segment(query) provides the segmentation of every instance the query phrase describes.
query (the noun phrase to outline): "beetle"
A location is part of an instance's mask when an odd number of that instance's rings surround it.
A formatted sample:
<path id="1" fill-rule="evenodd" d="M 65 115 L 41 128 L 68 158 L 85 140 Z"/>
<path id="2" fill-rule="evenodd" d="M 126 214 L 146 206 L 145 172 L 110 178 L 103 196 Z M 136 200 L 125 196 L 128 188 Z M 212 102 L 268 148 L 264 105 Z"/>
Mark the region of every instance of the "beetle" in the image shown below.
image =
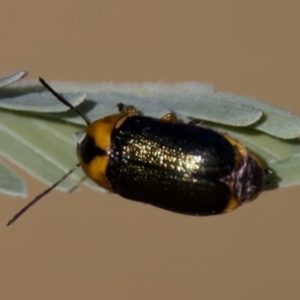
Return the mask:
<path id="1" fill-rule="evenodd" d="M 91 123 L 78 109 L 74 107 L 43 80 L 39 78 L 40 82 L 60 101 L 75 111 L 84 119 L 87 124 L 85 131 L 81 134 L 77 146 L 77 155 L 80 162 L 58 181 L 35 198 L 9 221 L 8 225 L 12 224 L 19 216 L 72 173 L 76 169 L 81 166 L 86 175 L 104 189 L 128 199 L 153 205 L 174 212 L 191 215 L 212 215 L 230 212 L 241 205 L 251 201 L 258 197 L 262 190 L 265 177 L 265 173 L 262 162 L 240 142 L 227 134 L 197 125 L 193 122 L 189 123 L 182 123 L 172 111 L 159 119 L 153 118 L 141 115 L 135 107 L 118 104 L 119 112 L 97 120 Z"/>

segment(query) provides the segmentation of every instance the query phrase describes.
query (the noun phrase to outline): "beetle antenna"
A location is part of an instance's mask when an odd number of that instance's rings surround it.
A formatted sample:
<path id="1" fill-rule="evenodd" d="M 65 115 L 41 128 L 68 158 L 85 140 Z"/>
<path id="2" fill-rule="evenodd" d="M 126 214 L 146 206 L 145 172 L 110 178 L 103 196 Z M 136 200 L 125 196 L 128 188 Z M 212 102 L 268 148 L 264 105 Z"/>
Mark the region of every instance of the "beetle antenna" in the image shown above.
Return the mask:
<path id="1" fill-rule="evenodd" d="M 84 114 L 83 114 L 75 107 L 69 102 L 61 95 L 54 90 L 43 78 L 39 77 L 39 80 L 42 85 L 50 92 L 61 102 L 76 112 L 87 124 L 88 125 L 90 125 L 90 121 L 88 120 Z"/>
<path id="2" fill-rule="evenodd" d="M 36 203 L 47 194 L 51 191 L 58 185 L 63 181 L 79 167 L 80 167 L 80 164 L 78 163 L 67 173 L 63 176 L 56 182 L 50 187 L 45 190 L 40 194 L 38 195 L 31 201 L 25 206 L 16 214 L 14 215 L 12 219 L 11 218 L 7 224 L 7 226 L 11 225 L 13 223 L 24 213 L 32 206 Z"/>

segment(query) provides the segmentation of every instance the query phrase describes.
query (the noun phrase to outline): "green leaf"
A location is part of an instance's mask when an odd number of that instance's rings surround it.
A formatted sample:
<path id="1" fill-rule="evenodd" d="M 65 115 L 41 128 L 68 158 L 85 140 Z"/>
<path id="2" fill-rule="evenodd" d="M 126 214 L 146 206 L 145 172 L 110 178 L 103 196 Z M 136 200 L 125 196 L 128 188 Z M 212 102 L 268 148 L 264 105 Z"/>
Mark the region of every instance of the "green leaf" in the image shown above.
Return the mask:
<path id="1" fill-rule="evenodd" d="M 300 172 L 299 163 L 300 143 L 298 137 L 300 133 L 300 118 L 295 114 L 249 97 L 235 95 L 223 92 L 214 92 L 212 85 L 193 82 L 173 84 L 153 83 L 136 84 L 132 83 L 120 84 L 108 83 L 90 84 L 58 82 L 51 84 L 58 92 L 63 93 L 66 98 L 92 121 L 117 112 L 116 104 L 121 103 L 134 106 L 145 115 L 158 118 L 173 110 L 181 118 L 186 121 L 192 119 L 201 120 L 203 125 L 210 127 L 218 131 L 228 133 L 242 142 L 264 162 L 265 166 L 273 171 L 271 182 L 265 189 L 271 189 L 298 184 L 300 183 Z M 73 138 L 73 133 L 83 129 L 84 121 L 75 113 L 62 104 L 35 81 L 24 81 L 20 83 L 0 89 L 0 149 L 1 153 L 40 180 L 48 184 L 54 183 L 78 162 L 76 155 L 76 143 Z M 60 189 L 67 191 L 72 189 L 82 182 L 92 188 L 104 191 L 85 177 L 82 170 L 78 170 L 60 185 Z M 10 84 L 27 73 L 18 73 L 0 80 L 0 86 Z M 12 194 L 17 192 L 12 188 Z"/>
<path id="2" fill-rule="evenodd" d="M 18 71 L 20 72 L 13 73 L 5 77 L 1 78 L 0 79 L 0 88 L 7 86 L 14 83 L 18 81 L 24 77 L 27 76 L 28 73 L 25 71 Z"/>
<path id="3" fill-rule="evenodd" d="M 18 174 L 5 164 L 3 163 L 5 162 L 0 161 L 0 192 L 9 195 L 13 196 L 26 197 L 27 195 L 26 183 L 25 182 Z"/>
<path id="4" fill-rule="evenodd" d="M 38 91 L 34 92 L 28 93 L 23 89 L 17 90 L 13 90 L 10 88 L 6 88 L 1 91 L 0 100 L 0 108 L 19 111 L 40 112 L 60 112 L 67 111 L 69 108 L 60 102 L 56 100 L 52 95 L 47 92 Z M 76 106 L 83 102 L 86 96 L 85 94 L 62 94 L 73 106 Z"/>
<path id="5" fill-rule="evenodd" d="M 116 112 L 116 104 L 121 102 L 127 105 L 133 105 L 146 115 L 159 118 L 170 111 L 173 111 L 185 120 L 191 118 L 203 120 L 236 127 L 246 127 L 252 125 L 258 130 L 281 139 L 294 139 L 299 137 L 300 133 L 300 117 L 295 114 L 281 108 L 262 102 L 250 97 L 235 95 L 225 92 L 214 92 L 212 85 L 195 82 L 186 82 L 173 84 L 153 83 L 145 83 L 141 84 L 131 83 L 100 83 L 96 84 L 68 83 L 56 83 L 52 84 L 59 92 L 66 92 L 79 91 L 86 94 L 86 100 L 80 105 L 80 109 L 85 112 L 90 120 L 94 120 L 109 114 Z M 77 124 L 84 124 L 83 120 L 72 112 L 56 116 Z"/>

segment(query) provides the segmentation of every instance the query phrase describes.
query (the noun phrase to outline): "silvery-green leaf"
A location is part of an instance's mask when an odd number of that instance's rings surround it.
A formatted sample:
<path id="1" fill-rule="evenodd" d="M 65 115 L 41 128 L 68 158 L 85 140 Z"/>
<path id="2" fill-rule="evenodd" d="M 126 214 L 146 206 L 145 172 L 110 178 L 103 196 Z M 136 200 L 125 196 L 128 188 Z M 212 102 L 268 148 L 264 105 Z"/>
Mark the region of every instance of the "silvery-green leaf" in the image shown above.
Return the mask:
<path id="1" fill-rule="evenodd" d="M 26 183 L 25 182 L 18 174 L 5 164 L 1 161 L 0 162 L 0 192 L 9 195 L 22 197 L 26 197 L 27 195 Z"/>
<path id="2" fill-rule="evenodd" d="M 52 183 L 57 180 L 78 162 L 75 151 L 76 144 L 72 137 L 72 133 L 79 128 L 70 124 L 60 124 L 58 130 L 54 130 L 58 124 L 56 124 L 51 120 L 44 120 L 36 118 L 28 118 L 28 116 L 21 114 L 16 114 L 6 111 L 0 111 L 0 139 L 1 141 L 0 150 L 4 155 L 18 164 L 35 177 L 48 184 Z M 60 184 L 58 188 L 67 191 L 73 189 L 78 183 L 82 181 L 86 184 L 95 189 L 96 185 L 86 180 L 86 176 L 83 172 L 78 170 L 71 175 L 67 180 Z"/>
<path id="3" fill-rule="evenodd" d="M 73 94 L 72 98 L 79 94 L 86 94 L 85 100 L 80 103 L 73 102 L 91 121 L 117 112 L 116 104 L 121 103 L 129 105 L 134 105 L 145 115 L 159 117 L 170 111 L 175 111 L 183 120 L 194 119 L 201 119 L 205 126 L 212 127 L 217 130 L 227 132 L 237 138 L 262 159 L 267 167 L 271 168 L 273 172 L 271 184 L 266 189 L 291 185 L 300 183 L 300 175 L 297 167 L 300 146 L 297 138 L 299 134 L 299 117 L 285 110 L 263 103 L 251 98 L 219 92 L 214 92 L 211 85 L 196 83 L 164 84 L 160 83 L 130 84 L 120 84 L 106 83 L 96 84 L 54 83 L 53 87 L 59 92 Z M 28 113 L 0 111 L 0 140 L 6 143 L 0 143 L 0 151 L 41 180 L 50 184 L 57 180 L 73 166 L 77 161 L 75 153 L 76 144 L 73 138 L 73 133 L 83 129 L 80 125 L 85 125 L 84 121 L 73 112 L 49 113 L 58 102 L 54 97 L 47 92 L 35 81 L 25 82 L 0 90 L 0 103 L 10 103 L 11 107 L 5 109 L 19 109 Z M 99 189 L 96 185 L 85 179 L 83 172 L 79 170 L 62 185 L 63 190 L 69 190 L 81 181 Z M 43 93 L 49 100 L 46 105 L 41 105 Z M 75 125 L 61 123 L 57 118 L 63 119 Z M 31 115 L 33 105 L 34 111 L 41 114 Z M 20 99 L 14 103 L 13 98 Z M 276 119 L 281 120 L 276 125 Z M 44 113 L 48 111 L 46 119 Z M 57 107 L 53 110 L 59 111 Z"/>
<path id="4" fill-rule="evenodd" d="M 1 142 L 0 149 L 1 154 L 13 162 L 38 179 L 48 184 L 51 184 L 56 181 L 66 173 L 62 168 L 53 163 L 54 160 L 44 156 L 40 149 L 36 149 L 26 140 L 27 136 L 23 137 L 19 135 L 8 127 L 4 126 L 0 123 L 0 138 Z M 78 183 L 70 177 L 63 182 L 59 186 L 59 188 L 65 191 L 73 189 Z"/>
<path id="5" fill-rule="evenodd" d="M 187 116 L 200 119 L 235 126 L 243 126 L 252 124 L 259 119 L 263 111 L 264 115 L 257 123 L 259 129 L 273 135 L 283 138 L 294 138 L 299 135 L 299 117 L 287 111 L 265 103 L 260 102 L 250 97 L 244 97 L 222 92 L 214 92 L 211 85 L 191 82 L 193 83 L 164 84 L 160 83 L 128 84 L 123 84 L 103 83 L 97 84 L 53 83 L 56 89 L 63 92 L 86 92 L 88 101 L 83 106 L 83 110 L 89 110 L 88 116 L 92 119 L 102 113 L 111 113 L 115 108 L 116 102 L 122 99 L 124 104 L 133 104 L 140 107 L 140 110 L 150 116 L 158 117 L 168 111 L 173 110 L 184 118 Z M 38 83 L 30 81 L 27 87 L 30 91 L 38 88 Z M 283 120 L 279 131 L 274 124 L 277 119 Z M 75 117 L 72 121 L 76 123 L 82 122 L 79 118 Z M 198 110 L 190 108 L 198 105 Z"/>
<path id="6" fill-rule="evenodd" d="M 0 108 L 22 111 L 39 112 L 60 112 L 67 111 L 69 108 L 60 102 L 52 95 L 47 92 L 37 91 L 38 92 L 25 93 L 23 94 L 22 90 L 18 90 L 14 91 L 10 88 L 5 89 L 1 90 L 0 99 Z M 76 106 L 83 102 L 86 96 L 85 94 L 62 94 L 73 106 Z"/>
<path id="7" fill-rule="evenodd" d="M 270 161 L 269 164 L 270 168 L 276 171 L 276 174 L 280 174 L 281 179 L 278 185 L 278 187 L 287 187 L 296 185 L 300 184 L 299 174 L 300 158 L 299 152 L 298 155 L 295 155 L 283 161 Z"/>
<path id="8" fill-rule="evenodd" d="M 27 76 L 28 73 L 25 71 L 19 71 L 4 77 L 0 78 L 0 88 L 7 86 L 14 83 L 18 81 L 24 77 Z"/>
<path id="9" fill-rule="evenodd" d="M 243 98 L 242 102 L 247 105 L 252 105 L 261 110 L 264 114 L 262 118 L 255 124 L 254 123 L 255 128 L 259 130 L 279 138 L 286 139 L 292 139 L 300 137 L 300 120 L 299 116 L 293 113 L 278 107 L 259 101 L 255 99 Z"/>
<path id="10" fill-rule="evenodd" d="M 171 111 L 177 113 L 184 121 L 191 117 L 236 126 L 245 126 L 250 125 L 258 121 L 262 116 L 262 111 L 253 107 L 248 105 L 240 104 L 239 100 L 241 96 L 232 95 L 229 97 L 225 92 L 224 95 L 213 92 L 212 85 L 192 82 L 174 84 L 151 83 L 137 84 L 133 83 L 115 84 L 111 83 L 91 84 L 92 85 L 85 84 L 79 85 L 68 83 L 63 87 L 57 83 L 54 84 L 55 88 L 63 91 L 67 91 L 79 89 L 86 93 L 86 100 L 80 107 L 86 114 L 89 119 L 93 120 L 106 115 L 116 112 L 116 105 L 121 102 L 127 105 L 134 105 L 147 116 L 160 117 Z M 70 121 L 79 124 L 83 124 L 81 118 L 74 114 L 70 113 L 61 115 Z"/>
<path id="11" fill-rule="evenodd" d="M 87 114 L 87 117 L 93 120 L 108 114 L 116 112 L 116 104 L 121 102 L 128 105 L 134 105 L 142 112 L 146 115 L 154 117 L 160 117 L 171 110 L 177 113 L 184 121 L 189 117 L 231 126 L 242 127 L 251 125 L 255 126 L 258 130 L 283 139 L 292 139 L 300 136 L 300 117 L 288 111 L 266 103 L 257 100 L 251 97 L 240 96 L 225 92 L 214 92 L 212 85 L 194 82 L 190 82 L 172 84 L 160 83 L 145 83 L 141 84 L 131 83 L 101 83 L 97 84 L 69 83 L 59 83 L 57 82 L 52 84 L 58 91 L 66 93 L 78 92 L 86 94 L 86 101 L 80 106 L 81 110 Z M 84 124 L 83 120 L 75 114 L 69 113 L 60 116 L 76 124 Z M 38 85 L 36 82 L 28 82 L 28 89 L 36 89 Z"/>

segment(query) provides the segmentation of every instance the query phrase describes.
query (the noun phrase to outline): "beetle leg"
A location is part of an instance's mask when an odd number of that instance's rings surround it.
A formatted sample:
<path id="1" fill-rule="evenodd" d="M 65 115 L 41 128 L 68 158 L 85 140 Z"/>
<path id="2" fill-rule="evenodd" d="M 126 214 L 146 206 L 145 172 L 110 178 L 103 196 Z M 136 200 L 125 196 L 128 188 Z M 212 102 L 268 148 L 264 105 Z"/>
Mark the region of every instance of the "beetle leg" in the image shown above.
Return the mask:
<path id="1" fill-rule="evenodd" d="M 266 185 L 270 185 L 271 181 L 272 183 L 272 178 L 271 178 L 273 174 L 272 170 L 268 169 L 264 169 L 265 179 L 265 183 Z"/>
<path id="2" fill-rule="evenodd" d="M 177 117 L 175 113 L 174 112 L 170 112 L 168 113 L 162 117 L 161 116 L 161 120 L 162 120 L 173 123 L 182 123 Z"/>
<path id="3" fill-rule="evenodd" d="M 191 119 L 190 123 L 189 121 L 188 124 L 193 125 L 203 126 L 204 124 L 205 123 L 201 120 L 197 119 Z"/>
<path id="4" fill-rule="evenodd" d="M 119 112 L 124 114 L 128 116 L 132 116 L 139 115 L 139 113 L 135 106 L 129 105 L 128 106 L 122 103 L 118 103 L 120 104 L 117 104 L 117 106 L 119 110 Z"/>

